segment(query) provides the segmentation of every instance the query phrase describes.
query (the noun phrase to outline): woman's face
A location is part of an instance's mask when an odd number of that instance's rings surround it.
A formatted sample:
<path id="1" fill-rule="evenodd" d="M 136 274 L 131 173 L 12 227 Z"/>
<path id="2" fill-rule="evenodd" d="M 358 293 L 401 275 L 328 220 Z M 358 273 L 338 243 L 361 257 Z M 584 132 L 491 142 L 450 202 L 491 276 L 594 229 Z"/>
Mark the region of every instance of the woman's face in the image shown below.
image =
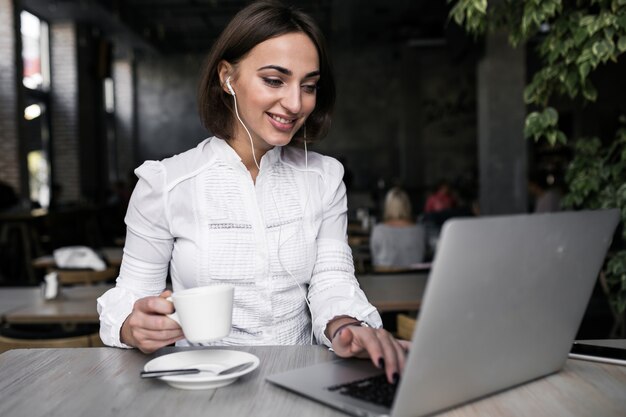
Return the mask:
<path id="1" fill-rule="evenodd" d="M 252 136 L 255 148 L 267 150 L 275 146 L 282 146 L 288 144 L 294 135 L 304 123 L 306 119 L 315 108 L 317 85 L 319 78 L 319 60 L 316 47 L 309 37 L 302 33 L 289 33 L 265 41 L 257 45 L 237 64 L 230 81 L 236 95 L 239 114 Z M 234 116 L 235 130 L 234 141 L 250 141 L 247 134 L 239 121 Z"/>

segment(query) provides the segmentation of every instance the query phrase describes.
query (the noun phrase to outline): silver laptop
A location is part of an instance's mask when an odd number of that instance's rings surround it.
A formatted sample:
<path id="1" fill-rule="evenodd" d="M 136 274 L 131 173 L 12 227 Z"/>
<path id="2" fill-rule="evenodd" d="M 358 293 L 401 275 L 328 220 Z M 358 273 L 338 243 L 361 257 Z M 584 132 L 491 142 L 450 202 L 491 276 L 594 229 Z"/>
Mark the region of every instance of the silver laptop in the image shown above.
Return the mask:
<path id="1" fill-rule="evenodd" d="M 277 385 L 355 415 L 366 416 L 390 415 L 394 417 L 422 416 L 446 409 L 558 371 L 564 366 L 619 219 L 618 209 L 526 215 L 502 216 L 450 220 L 444 225 L 428 282 L 404 373 L 398 385 L 377 384 L 384 376 L 367 360 L 341 359 L 271 376 L 267 380 Z M 386 391 L 392 391 L 390 399 L 381 398 Z"/>

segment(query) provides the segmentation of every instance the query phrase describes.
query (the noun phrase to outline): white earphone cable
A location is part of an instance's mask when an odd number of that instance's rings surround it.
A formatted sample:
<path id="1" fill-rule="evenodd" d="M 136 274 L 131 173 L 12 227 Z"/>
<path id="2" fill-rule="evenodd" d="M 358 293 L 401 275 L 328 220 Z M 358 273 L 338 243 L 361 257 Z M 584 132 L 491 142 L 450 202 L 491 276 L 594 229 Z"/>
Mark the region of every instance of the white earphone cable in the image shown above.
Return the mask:
<path id="1" fill-rule="evenodd" d="M 283 264 L 280 254 L 281 248 L 290 240 L 295 236 L 303 229 L 304 225 L 306 209 L 307 209 L 310 197 L 308 177 L 308 152 L 306 138 L 306 126 L 304 132 L 305 165 L 305 179 L 307 195 L 302 213 L 304 213 L 300 223 L 300 229 L 296 231 L 283 242 L 281 244 L 282 228 L 282 222 L 280 219 L 280 213 L 273 192 L 271 194 L 272 198 L 280 223 L 278 240 L 277 257 L 281 267 L 292 279 L 296 284 L 303 297 L 304 300 L 311 313 L 312 311 L 306 292 L 290 270 Z M 311 319 L 311 327 L 310 344 L 313 344 L 314 336 L 312 318 Z M 308 266 L 308 252 L 305 251 L 306 257 L 304 264 Z"/>
<path id="2" fill-rule="evenodd" d="M 255 152 L 254 146 L 251 134 L 246 126 L 243 122 L 238 112 L 237 100 L 235 94 L 233 94 L 234 105 L 235 109 L 236 116 L 248 135 L 250 142 L 252 153 L 253 159 L 255 164 L 258 170 L 259 169 L 260 171 L 260 167 L 256 157 Z M 232 87 L 231 90 L 232 92 Z"/>
<path id="3" fill-rule="evenodd" d="M 279 221 L 279 228 L 277 246 L 277 256 L 280 266 L 292 279 L 296 284 L 303 297 L 304 300 L 311 313 L 311 307 L 306 293 L 298 281 L 289 269 L 285 267 L 280 256 L 280 251 L 283 245 L 298 233 L 298 230 L 284 242 L 281 243 L 282 231 L 282 221 L 278 207 L 273 192 L 270 192 Z M 303 210 L 303 217 L 300 224 L 300 228 L 303 229 L 304 219 L 304 215 L 308 206 L 310 194 L 309 190 L 308 173 L 308 153 L 306 137 L 306 125 L 304 125 L 304 139 L 305 161 L 305 177 L 307 196 Z M 249 138 L 254 162 L 260 173 L 260 167 L 257 161 L 255 153 L 254 146 L 251 134 L 239 115 L 236 96 L 228 81 L 228 86 L 232 94 L 234 102 L 235 112 L 237 118 L 245 130 Z M 310 343 L 313 344 L 314 336 L 312 318 L 311 319 L 311 330 Z M 308 254 L 307 252 L 305 261 L 305 265 L 308 265 Z"/>

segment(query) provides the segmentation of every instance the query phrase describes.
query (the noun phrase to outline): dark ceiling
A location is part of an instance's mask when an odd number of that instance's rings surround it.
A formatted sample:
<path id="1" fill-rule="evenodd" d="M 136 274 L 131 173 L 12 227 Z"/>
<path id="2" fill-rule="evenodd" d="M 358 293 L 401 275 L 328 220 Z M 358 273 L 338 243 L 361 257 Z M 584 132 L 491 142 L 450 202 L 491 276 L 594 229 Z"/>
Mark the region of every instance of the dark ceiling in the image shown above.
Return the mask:
<path id="1" fill-rule="evenodd" d="M 104 0 L 97 0 L 105 7 L 110 8 L 111 12 L 117 15 L 140 36 L 164 53 L 189 52 L 203 52 L 207 50 L 225 27 L 232 17 L 250 1 L 242 0 L 160 0 L 156 1 L 140 0 L 109 1 Z M 320 25 L 328 23 L 330 12 L 330 0 L 302 0 L 297 2 L 292 2 L 312 13 Z"/>
<path id="2" fill-rule="evenodd" d="M 22 0 L 23 7 L 43 18 L 53 22 L 71 19 L 79 22 L 92 24 L 102 30 L 104 34 L 133 49 L 147 49 L 165 54 L 196 53 L 205 53 L 216 38 L 236 12 L 251 1 L 244 0 Z M 347 29 L 353 42 L 426 42 L 443 38 L 447 15 L 447 2 L 426 0 L 292 0 L 287 2 L 305 11 L 313 16 L 332 43 L 333 35 L 341 36 L 346 33 L 337 30 Z"/>

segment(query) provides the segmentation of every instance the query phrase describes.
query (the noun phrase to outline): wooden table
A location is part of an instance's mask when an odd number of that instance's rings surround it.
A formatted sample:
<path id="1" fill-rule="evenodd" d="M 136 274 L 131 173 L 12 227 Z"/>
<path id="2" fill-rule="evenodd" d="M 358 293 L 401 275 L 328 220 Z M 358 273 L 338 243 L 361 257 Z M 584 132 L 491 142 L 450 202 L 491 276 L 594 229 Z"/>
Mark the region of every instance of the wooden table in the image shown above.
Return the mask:
<path id="1" fill-rule="evenodd" d="M 41 288 L 37 287 L 4 287 L 0 289 L 0 322 L 3 321 L 5 315 L 16 309 L 37 303 L 43 296 Z"/>
<path id="2" fill-rule="evenodd" d="M 4 309 L 4 302 L 0 312 L 2 316 L 2 321 L 8 323 L 34 324 L 57 323 L 99 323 L 99 318 L 96 306 L 96 299 L 113 286 L 104 284 L 101 286 L 90 286 L 62 288 L 59 298 L 52 300 L 45 300 L 39 288 L 26 288 L 0 289 L 1 299 L 6 298 L 13 294 L 16 300 L 14 308 Z"/>
<path id="3" fill-rule="evenodd" d="M 0 289 L 0 313 L 5 322 L 14 323 L 28 323 L 33 324 L 67 322 L 98 323 L 98 315 L 96 309 L 96 299 L 112 286 L 111 285 L 62 288 L 60 298 L 53 300 L 44 300 L 41 291 L 38 287 L 31 287 Z M 389 312 L 419 309 L 428 276 L 427 272 L 418 272 L 407 274 L 376 274 L 359 276 L 358 280 L 369 301 L 382 312 Z"/>
<path id="4" fill-rule="evenodd" d="M 378 274 L 358 275 L 357 279 L 368 299 L 380 312 L 389 312 L 409 310 L 419 310 L 426 285 L 428 277 L 428 271 L 396 274 Z"/>
<path id="5" fill-rule="evenodd" d="M 234 348 L 256 354 L 261 360 L 260 367 L 231 385 L 211 391 L 186 391 L 174 389 L 160 381 L 140 379 L 139 373 L 145 363 L 153 357 L 144 355 L 137 351 L 111 348 L 18 350 L 7 351 L 0 356 L 0 414 L 4 417 L 73 417 L 95 415 L 103 417 L 131 416 L 136 417 L 171 416 L 290 416 L 306 417 L 345 416 L 345 414 L 279 388 L 265 381 L 268 375 L 333 359 L 334 355 L 322 346 L 283 346 L 279 347 L 252 347 Z M 602 417 L 624 416 L 626 412 L 626 367 L 573 360 L 569 360 L 561 372 L 446 412 L 442 416 L 563 416 Z M 180 348 L 165 348 L 160 353 L 183 350 Z"/>

